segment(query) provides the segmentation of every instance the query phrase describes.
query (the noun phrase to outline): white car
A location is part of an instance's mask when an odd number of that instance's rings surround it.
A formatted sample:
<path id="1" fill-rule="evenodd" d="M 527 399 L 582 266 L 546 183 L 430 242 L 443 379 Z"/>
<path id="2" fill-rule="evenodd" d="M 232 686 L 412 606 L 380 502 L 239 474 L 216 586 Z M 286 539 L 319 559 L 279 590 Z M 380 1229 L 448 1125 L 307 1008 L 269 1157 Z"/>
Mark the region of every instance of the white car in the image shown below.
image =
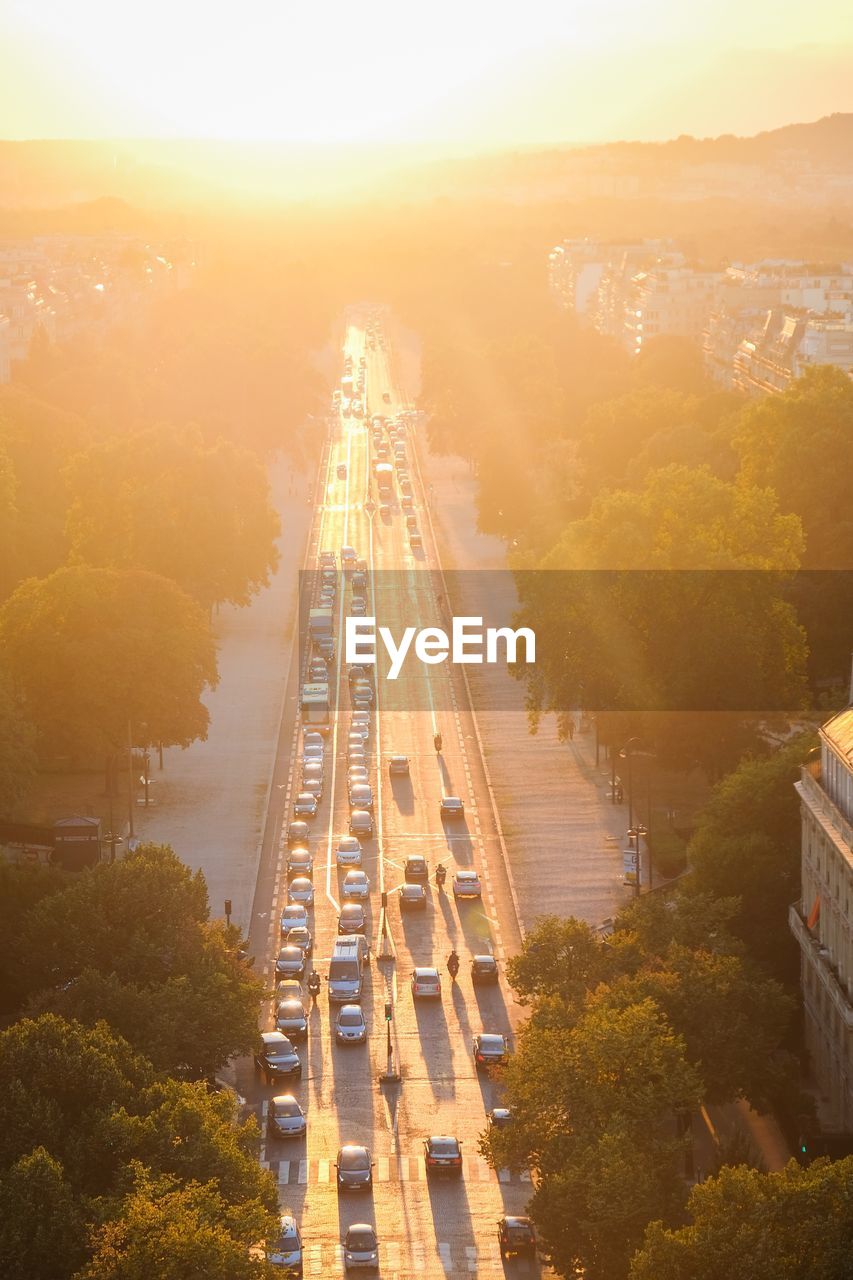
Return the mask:
<path id="1" fill-rule="evenodd" d="M 480 880 L 476 871 L 472 869 L 456 869 L 452 883 L 454 898 L 478 899 L 482 896 Z"/>
<path id="2" fill-rule="evenodd" d="M 368 899 L 370 890 L 370 883 L 367 874 L 362 870 L 351 870 L 346 873 L 342 886 L 342 895 L 347 898 L 362 899 Z"/>
<path id="3" fill-rule="evenodd" d="M 437 969 L 433 967 L 418 967 L 413 970 L 411 982 L 412 994 L 414 998 L 424 998 L 441 999 L 441 980 Z"/>
<path id="4" fill-rule="evenodd" d="M 336 852 L 336 862 L 338 866 L 360 866 L 362 858 L 362 848 L 358 839 L 353 836 L 343 836 L 338 841 Z"/>

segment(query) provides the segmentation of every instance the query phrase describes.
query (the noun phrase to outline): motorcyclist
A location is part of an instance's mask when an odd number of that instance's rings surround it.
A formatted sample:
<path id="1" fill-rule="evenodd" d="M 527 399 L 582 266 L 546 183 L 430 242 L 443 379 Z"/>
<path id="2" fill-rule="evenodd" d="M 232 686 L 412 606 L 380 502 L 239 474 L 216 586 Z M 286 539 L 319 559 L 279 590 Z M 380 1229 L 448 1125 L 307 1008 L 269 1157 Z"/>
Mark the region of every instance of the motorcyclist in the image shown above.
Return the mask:
<path id="1" fill-rule="evenodd" d="M 321 984 L 320 975 L 316 970 L 312 970 L 308 978 L 308 990 L 315 1002 L 320 992 Z"/>
<path id="2" fill-rule="evenodd" d="M 448 958 L 447 967 L 452 980 L 455 981 L 459 971 L 460 965 L 460 960 L 458 955 L 454 948 L 451 952 Z"/>
<path id="3" fill-rule="evenodd" d="M 436 883 L 439 888 L 443 887 L 446 880 L 447 870 L 445 866 L 441 863 L 436 866 L 435 875 Z"/>
<path id="4" fill-rule="evenodd" d="M 440 753 L 442 749 L 442 737 L 440 733 L 436 733 L 434 736 L 434 746 L 437 753 Z"/>

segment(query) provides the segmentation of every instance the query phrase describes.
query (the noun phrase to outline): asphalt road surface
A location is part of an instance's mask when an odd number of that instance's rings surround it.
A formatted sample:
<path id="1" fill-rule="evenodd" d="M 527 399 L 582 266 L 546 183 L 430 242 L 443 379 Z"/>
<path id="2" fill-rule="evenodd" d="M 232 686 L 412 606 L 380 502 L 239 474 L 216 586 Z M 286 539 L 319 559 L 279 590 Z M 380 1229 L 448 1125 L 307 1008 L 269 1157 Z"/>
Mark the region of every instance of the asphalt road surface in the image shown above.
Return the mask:
<path id="1" fill-rule="evenodd" d="M 336 1008 L 326 999 L 325 978 L 336 932 L 343 874 L 335 865 L 335 843 L 348 830 L 347 739 L 351 712 L 342 643 L 343 621 L 353 592 L 342 580 L 335 603 L 337 708 L 326 743 L 324 794 L 311 827 L 315 900 L 309 916 L 315 945 L 311 962 L 324 978 L 324 990 L 310 1013 L 309 1038 L 298 1045 L 304 1078 L 293 1090 L 307 1112 L 307 1137 L 288 1141 L 264 1137 L 260 1158 L 277 1174 L 282 1209 L 295 1213 L 304 1239 L 305 1276 L 331 1277 L 343 1275 L 342 1239 L 349 1223 L 374 1222 L 380 1239 L 380 1275 L 389 1278 L 540 1275 L 539 1265 L 530 1260 L 501 1262 L 495 1226 L 502 1213 L 522 1213 L 531 1189 L 528 1175 L 490 1169 L 476 1149 L 488 1109 L 501 1101 L 499 1081 L 476 1074 L 471 1039 L 481 1030 L 511 1034 L 520 1014 L 502 977 L 498 986 L 473 988 L 469 971 L 470 955 L 491 951 L 501 963 L 521 945 L 521 930 L 501 830 L 460 667 L 407 663 L 391 706 L 384 709 L 382 680 L 378 685 L 366 755 L 376 806 L 375 838 L 364 842 L 364 868 L 370 879 L 367 927 L 373 950 L 362 1005 L 371 1033 L 366 1046 L 336 1046 L 331 1031 Z M 372 457 L 370 414 L 392 415 L 406 407 L 396 385 L 387 348 L 365 349 L 365 316 L 351 313 L 344 343 L 357 374 L 362 353 L 366 356 L 367 413 L 362 420 L 335 414 L 318 481 L 306 568 L 315 568 L 319 551 L 353 545 L 375 573 L 368 602 L 394 630 L 445 624 L 436 549 L 417 462 L 416 428 L 409 428 L 407 444 L 422 549 L 412 551 L 397 491 L 389 514 L 370 509 L 368 482 Z M 301 747 L 298 701 L 302 654 L 293 663 L 252 919 L 251 949 L 272 987 L 281 911 L 286 902 L 284 831 L 299 782 Z M 367 1144 L 375 1162 L 373 1191 L 337 1193 L 334 1162 L 340 1144 Z M 431 873 L 426 911 L 402 914 L 398 905 L 403 861 L 410 852 L 426 855 Z M 423 1139 L 439 1133 L 462 1139 L 463 1177 L 425 1178 Z M 248 1059 L 237 1066 L 237 1087 L 264 1127 L 270 1098 L 290 1085 L 267 1086 Z M 441 1002 L 413 1001 L 409 982 L 414 965 L 435 965 L 443 975 Z M 456 904 L 450 890 L 454 867 L 476 867 L 483 886 L 482 901 Z M 400 1084 L 379 1084 L 386 1062 L 385 1000 L 393 1002 L 392 1043 Z M 442 821 L 439 810 L 441 794 L 459 795 L 465 802 L 464 821 Z M 410 777 L 389 777 L 388 757 L 399 752 L 410 757 Z M 454 946 L 463 961 L 458 981 L 451 984 L 445 961 Z M 380 937 L 382 891 L 387 892 L 390 947 Z M 445 891 L 438 890 L 432 873 L 438 860 L 449 868 Z M 440 757 L 432 744 L 436 731 L 443 737 Z M 265 1027 L 272 1028 L 274 1004 L 270 1001 Z"/>

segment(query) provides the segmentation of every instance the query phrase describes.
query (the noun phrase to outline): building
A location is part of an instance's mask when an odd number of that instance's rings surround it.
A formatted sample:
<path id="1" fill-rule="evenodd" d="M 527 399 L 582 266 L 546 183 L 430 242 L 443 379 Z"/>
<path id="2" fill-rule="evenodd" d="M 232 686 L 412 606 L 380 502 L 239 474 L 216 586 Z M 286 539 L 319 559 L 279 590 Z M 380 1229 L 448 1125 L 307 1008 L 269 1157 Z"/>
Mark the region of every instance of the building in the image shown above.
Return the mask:
<path id="1" fill-rule="evenodd" d="M 742 338 L 734 355 L 732 386 L 751 396 L 782 393 L 812 365 L 833 365 L 853 376 L 853 318 L 817 316 L 810 313 L 792 313 L 778 307 L 767 312 L 761 329 Z"/>
<path id="2" fill-rule="evenodd" d="M 804 767 L 796 787 L 801 801 L 802 837 L 801 869 L 803 897 L 790 908 L 789 925 L 800 948 L 805 1039 L 822 1128 L 829 1132 L 853 1134 L 853 704 L 825 724 L 820 731 L 820 757 Z"/>
<path id="3" fill-rule="evenodd" d="M 561 308 L 589 320 L 600 328 L 603 313 L 611 309 L 600 304 L 603 277 L 621 281 L 626 273 L 632 274 L 644 265 L 650 265 L 673 250 L 670 242 L 662 240 L 645 240 L 624 242 L 583 239 L 567 239 L 550 251 L 548 264 L 549 286 L 553 298 Z M 615 332 L 621 336 L 622 305 L 618 300 L 619 322 L 615 329 L 603 328 L 604 332 Z"/>
<path id="4" fill-rule="evenodd" d="M 11 344 L 10 337 L 11 323 L 7 315 L 0 314 L 0 385 L 8 383 L 11 377 Z"/>
<path id="5" fill-rule="evenodd" d="M 640 272 L 631 278 L 625 297 L 622 339 L 630 352 L 639 353 L 644 342 L 661 335 L 676 336 L 696 340 L 701 339 L 709 312 L 713 310 L 722 282 L 722 273 L 698 270 L 682 264 L 658 262 L 649 270 Z"/>

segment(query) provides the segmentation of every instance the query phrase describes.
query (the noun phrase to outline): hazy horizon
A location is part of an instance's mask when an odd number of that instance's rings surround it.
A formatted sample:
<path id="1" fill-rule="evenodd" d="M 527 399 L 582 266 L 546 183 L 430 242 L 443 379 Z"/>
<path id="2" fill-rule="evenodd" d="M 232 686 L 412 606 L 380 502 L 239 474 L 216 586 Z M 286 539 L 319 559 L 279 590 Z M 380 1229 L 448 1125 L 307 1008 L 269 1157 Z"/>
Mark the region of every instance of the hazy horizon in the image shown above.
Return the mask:
<path id="1" fill-rule="evenodd" d="M 0 52 L 0 133 L 6 140 L 187 140 L 279 142 L 289 146 L 392 145 L 447 155 L 514 147 L 596 144 L 611 141 L 658 141 L 677 135 L 749 134 L 852 109 L 853 14 L 835 0 L 817 0 L 810 8 L 788 13 L 762 0 L 746 9 L 724 0 L 706 14 L 665 0 L 652 0 L 640 10 L 626 0 L 608 0 L 593 12 L 583 5 L 531 0 L 522 14 L 497 12 L 481 0 L 437 0 L 427 13 L 408 13 L 386 0 L 375 0 L 354 13 L 338 2 L 314 11 L 286 10 L 265 0 L 246 6 L 237 22 L 226 6 L 168 5 L 162 0 L 137 8 L 132 41 L 125 36 L 134 8 L 87 0 L 68 8 L 47 1 L 7 0 L 4 40 Z"/>

